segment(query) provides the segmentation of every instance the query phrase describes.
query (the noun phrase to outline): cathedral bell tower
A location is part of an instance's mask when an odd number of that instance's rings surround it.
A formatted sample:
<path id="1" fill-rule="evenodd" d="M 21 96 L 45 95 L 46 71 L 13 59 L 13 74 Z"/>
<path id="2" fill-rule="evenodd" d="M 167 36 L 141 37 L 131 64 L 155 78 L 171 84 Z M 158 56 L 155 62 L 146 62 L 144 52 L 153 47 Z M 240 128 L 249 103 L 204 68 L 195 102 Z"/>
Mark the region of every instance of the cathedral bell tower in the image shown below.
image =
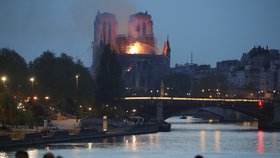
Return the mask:
<path id="1" fill-rule="evenodd" d="M 102 48 L 102 45 L 106 44 L 110 44 L 110 45 L 112 49 L 116 49 L 117 28 L 117 23 L 116 16 L 113 14 L 107 12 L 101 13 L 98 11 L 94 21 L 94 40 L 92 43 L 93 52 L 92 69 L 93 76 L 95 76 L 96 72 L 96 70 L 99 64 L 99 60 Z"/>

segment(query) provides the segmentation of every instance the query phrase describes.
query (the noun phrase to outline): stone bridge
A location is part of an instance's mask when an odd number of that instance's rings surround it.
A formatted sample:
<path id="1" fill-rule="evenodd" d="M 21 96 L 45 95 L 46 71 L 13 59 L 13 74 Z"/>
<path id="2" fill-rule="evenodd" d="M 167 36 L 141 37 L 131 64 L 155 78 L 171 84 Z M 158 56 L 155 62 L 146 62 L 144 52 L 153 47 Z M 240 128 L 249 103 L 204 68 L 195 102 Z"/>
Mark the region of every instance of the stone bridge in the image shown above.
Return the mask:
<path id="1" fill-rule="evenodd" d="M 179 115 L 184 112 L 194 109 L 199 109 L 207 107 L 215 107 L 234 110 L 248 115 L 257 119 L 259 123 L 259 127 L 268 125 L 275 122 L 280 122 L 280 121 L 275 119 L 279 117 L 280 113 L 280 109 L 279 104 L 274 103 L 272 100 L 254 99 L 239 99 L 235 98 L 231 99 L 225 98 L 191 98 L 169 97 L 126 97 L 119 100 L 118 99 L 118 103 L 124 106 L 127 111 L 134 111 L 135 114 L 141 116 L 145 118 L 154 120 L 161 121 L 165 120 L 173 116 Z"/>

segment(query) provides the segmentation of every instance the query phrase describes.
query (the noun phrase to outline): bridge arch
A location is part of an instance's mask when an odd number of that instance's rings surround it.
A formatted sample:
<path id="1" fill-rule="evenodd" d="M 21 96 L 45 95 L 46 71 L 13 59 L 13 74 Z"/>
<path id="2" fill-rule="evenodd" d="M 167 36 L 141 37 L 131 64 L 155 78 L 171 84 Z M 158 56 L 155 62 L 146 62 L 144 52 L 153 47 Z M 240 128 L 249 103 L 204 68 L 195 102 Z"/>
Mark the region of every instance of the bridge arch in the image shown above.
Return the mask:
<path id="1" fill-rule="evenodd" d="M 215 107 L 234 110 L 247 115 L 263 121 L 267 121 L 271 120 L 272 116 L 271 117 L 272 109 L 272 103 L 264 100 L 254 99 L 232 99 L 198 98 L 186 98 L 164 97 L 128 97 L 121 100 L 122 104 L 130 108 L 134 108 L 138 109 L 137 114 L 147 118 L 156 118 L 158 105 L 161 104 L 163 109 L 162 112 L 163 120 L 179 114 L 180 112 L 189 110 L 194 109 L 199 109 L 207 107 Z M 258 104 L 260 102 L 264 103 L 262 107 L 259 107 Z"/>

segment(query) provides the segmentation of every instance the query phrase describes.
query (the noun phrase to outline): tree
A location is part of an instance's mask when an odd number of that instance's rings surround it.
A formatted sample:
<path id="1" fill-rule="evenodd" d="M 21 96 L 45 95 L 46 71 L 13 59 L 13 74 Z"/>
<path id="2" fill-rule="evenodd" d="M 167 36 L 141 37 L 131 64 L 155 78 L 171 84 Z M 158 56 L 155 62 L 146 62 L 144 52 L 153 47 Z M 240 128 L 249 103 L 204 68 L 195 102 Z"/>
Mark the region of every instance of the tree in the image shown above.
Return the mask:
<path id="1" fill-rule="evenodd" d="M 5 127 L 5 125 L 14 125 L 16 122 L 16 117 L 17 107 L 16 102 L 15 102 L 11 93 L 8 92 L 0 94 L 0 122 L 2 123 L 2 127 Z"/>
<path id="2" fill-rule="evenodd" d="M 209 74 L 198 79 L 195 79 L 193 85 L 193 95 L 197 97 L 210 97 L 208 96 L 217 97 L 222 97 L 228 90 L 228 85 L 229 83 L 226 76 L 222 74 L 217 74 L 213 73 L 215 74 Z"/>
<path id="3" fill-rule="evenodd" d="M 190 81 L 190 76 L 188 74 L 180 73 L 173 73 L 168 75 L 167 75 L 162 78 L 162 80 L 164 84 L 166 94 L 167 93 L 169 93 L 169 95 L 176 96 L 186 96 L 190 89 L 191 79 Z M 160 85 L 156 86 L 159 87 L 160 87 Z M 159 81 L 158 83 L 160 83 Z M 168 90 L 167 88 L 168 86 Z"/>
<path id="4" fill-rule="evenodd" d="M 74 104 L 76 98 L 79 98 L 79 105 L 88 104 L 92 104 L 93 100 L 94 92 L 93 94 L 94 83 L 92 78 L 88 70 L 83 66 L 81 62 L 75 63 L 72 57 L 68 56 L 63 52 L 60 57 L 56 57 L 55 54 L 49 51 L 46 51 L 39 57 L 34 60 L 30 65 L 31 70 L 32 74 L 36 77 L 37 82 L 35 92 L 44 99 L 45 95 L 50 97 L 52 103 L 56 105 L 60 109 L 73 114 L 77 112 L 77 105 Z M 78 84 L 75 76 L 77 75 L 79 75 Z M 78 87 L 78 93 L 76 92 Z M 71 105 L 76 105 L 72 107 Z"/>
<path id="5" fill-rule="evenodd" d="M 95 93 L 95 101 L 98 116 L 102 116 L 105 114 L 111 114 L 108 116 L 118 118 L 122 117 L 121 107 L 114 105 L 113 106 L 114 99 L 119 98 L 122 96 L 123 89 L 122 72 L 121 64 L 119 62 L 118 58 L 117 53 L 112 50 L 111 49 L 109 44 L 106 44 L 103 49 L 103 51 L 100 57 L 100 63 L 98 69 L 97 67 L 96 85 L 97 85 Z M 117 108 L 119 112 L 116 112 Z"/>
<path id="6" fill-rule="evenodd" d="M 100 57 L 100 64 L 97 71 L 96 81 L 97 85 L 96 92 L 95 91 L 96 97 L 96 103 L 99 104 L 103 104 L 110 103 L 114 100 L 113 99 L 121 97 L 123 88 L 122 75 L 122 69 L 118 59 L 117 53 L 111 50 L 110 45 L 105 45 L 103 51 L 103 52 Z"/>
<path id="7" fill-rule="evenodd" d="M 6 76 L 7 78 L 6 84 L 6 88 L 10 91 L 16 96 L 21 96 L 25 94 L 26 94 L 27 89 L 28 85 L 28 70 L 27 65 L 24 59 L 16 52 L 7 48 L 3 48 L 1 49 L 0 50 L 0 77 Z M 1 84 L 0 89 L 3 93 L 4 90 L 3 87 L 4 87 L 2 83 Z"/>

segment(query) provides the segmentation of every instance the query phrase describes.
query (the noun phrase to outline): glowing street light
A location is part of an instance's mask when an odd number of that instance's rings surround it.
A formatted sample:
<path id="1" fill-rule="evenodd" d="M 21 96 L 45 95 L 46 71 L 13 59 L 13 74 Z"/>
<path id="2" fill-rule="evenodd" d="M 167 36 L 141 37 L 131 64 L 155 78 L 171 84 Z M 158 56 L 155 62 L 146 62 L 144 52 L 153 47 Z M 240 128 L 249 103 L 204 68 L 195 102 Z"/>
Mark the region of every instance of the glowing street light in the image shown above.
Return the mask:
<path id="1" fill-rule="evenodd" d="M 6 76 L 2 76 L 1 79 L 3 83 L 4 87 L 6 87 L 7 76 L 6 78 Z"/>
<path id="2" fill-rule="evenodd" d="M 33 87 L 35 79 L 36 78 L 32 77 L 30 78 L 31 86 L 31 92 L 33 95 Z"/>
<path id="3" fill-rule="evenodd" d="M 76 103 L 76 106 L 78 106 L 78 92 L 79 84 L 78 86 L 79 82 L 79 75 L 78 73 L 75 77 L 76 81 L 76 101 L 75 99 Z M 78 110 L 79 111 L 77 108 L 76 115 L 76 122 L 78 122 L 78 114 L 79 116 L 78 112 L 79 114 Z M 81 104 L 80 107 L 81 108 L 82 108 Z"/>
<path id="4" fill-rule="evenodd" d="M 75 77 L 76 79 L 76 90 L 78 94 L 78 88 L 79 84 L 78 86 L 79 80 L 79 76 L 81 76 L 77 74 Z"/>

